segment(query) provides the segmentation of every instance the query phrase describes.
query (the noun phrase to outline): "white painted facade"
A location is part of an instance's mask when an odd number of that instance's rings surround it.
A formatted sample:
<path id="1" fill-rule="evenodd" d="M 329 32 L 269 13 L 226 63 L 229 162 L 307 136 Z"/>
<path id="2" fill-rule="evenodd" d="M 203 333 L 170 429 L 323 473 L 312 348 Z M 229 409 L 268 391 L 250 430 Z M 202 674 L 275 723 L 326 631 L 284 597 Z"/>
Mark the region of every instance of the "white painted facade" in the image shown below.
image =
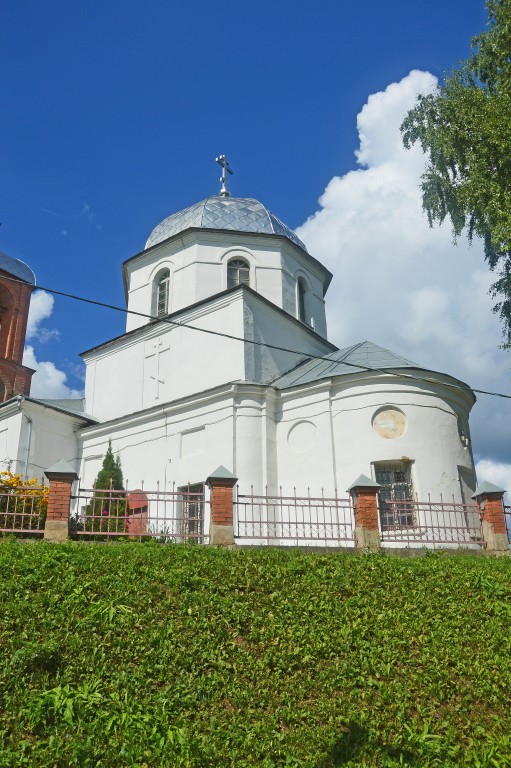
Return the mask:
<path id="1" fill-rule="evenodd" d="M 467 501 L 475 479 L 470 449 L 460 440 L 459 423 L 467 420 L 471 403 L 467 398 L 447 396 L 439 383 L 436 393 L 426 392 L 421 385 L 395 380 L 391 377 L 357 374 L 349 381 L 326 379 L 313 386 L 296 387 L 289 391 L 279 391 L 269 386 L 235 382 L 212 388 L 193 397 L 185 398 L 82 430 L 83 450 L 81 474 L 86 487 L 90 487 L 99 470 L 110 438 L 116 454 L 121 456 L 124 473 L 130 485 L 167 488 L 202 482 L 219 464 L 231 468 L 244 492 L 277 493 L 307 495 L 308 490 L 317 495 L 322 491 L 328 496 L 346 496 L 346 490 L 360 473 L 374 478 L 374 464 L 404 462 L 410 465 L 414 489 L 421 498 L 455 497 L 458 503 L 462 501 L 462 487 L 471 475 L 474 479 L 466 488 L 464 497 Z M 384 406 L 398 409 L 405 415 L 406 431 L 401 438 L 387 439 L 376 433 L 372 425 L 373 416 Z"/>
<path id="2" fill-rule="evenodd" d="M 128 310 L 139 314 L 127 314 L 126 333 L 83 353 L 86 369 L 85 402 L 83 411 L 22 398 L 0 406 L 0 453 L 21 472 L 28 460 L 27 475 L 36 476 L 61 459 L 73 464 L 85 489 L 93 486 L 109 442 L 120 459 L 128 486 L 167 489 L 203 482 L 221 464 L 238 476 L 241 491 L 307 495 L 346 496 L 346 490 L 360 474 L 375 478 L 378 465 L 391 464 L 405 467 L 417 496 L 468 501 L 476 486 L 468 423 L 474 396 L 470 389 L 445 374 L 427 373 L 428 383 L 420 380 L 425 371 L 395 355 L 385 372 L 365 369 L 356 354 L 393 355 L 368 343 L 340 355 L 327 338 L 324 294 L 331 276 L 325 268 L 286 236 L 241 231 L 186 229 L 127 260 L 123 267 Z M 232 258 L 243 259 L 250 267 L 249 284 L 227 288 L 227 267 Z M 168 316 L 156 320 L 158 279 L 169 270 Z M 288 373 L 303 363 L 307 376 L 290 380 Z M 299 284 L 304 292 L 305 319 L 300 321 Z"/>
<path id="3" fill-rule="evenodd" d="M 80 465 L 80 445 L 77 432 L 83 427 L 84 419 L 82 415 L 63 411 L 54 405 L 47 405 L 39 401 L 21 396 L 17 396 L 3 406 L 0 411 L 0 450 L 2 469 L 9 469 L 13 472 L 43 480 L 45 470 L 63 458 L 78 472 Z"/>
<path id="4" fill-rule="evenodd" d="M 325 311 L 324 286 L 328 271 L 294 244 L 282 237 L 242 232 L 230 232 L 227 239 L 225 232 L 190 230 L 152 247 L 126 261 L 123 266 L 123 273 L 128 309 L 142 315 L 127 315 L 127 332 L 148 322 L 144 315 L 156 313 L 154 290 L 158 275 L 167 268 L 170 273 L 170 297 L 168 311 L 172 314 L 223 291 L 227 288 L 227 265 L 231 259 L 244 258 L 250 266 L 250 287 L 274 304 L 293 316 L 297 317 L 297 286 L 300 278 L 306 283 L 306 321 L 320 336 L 327 336 Z"/>

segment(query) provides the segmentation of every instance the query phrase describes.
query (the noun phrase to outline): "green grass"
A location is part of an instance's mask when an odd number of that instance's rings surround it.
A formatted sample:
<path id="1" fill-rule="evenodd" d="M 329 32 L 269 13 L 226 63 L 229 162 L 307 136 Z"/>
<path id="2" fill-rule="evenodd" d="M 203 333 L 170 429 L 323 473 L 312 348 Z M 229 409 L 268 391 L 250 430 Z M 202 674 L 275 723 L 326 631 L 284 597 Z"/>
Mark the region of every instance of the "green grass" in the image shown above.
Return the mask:
<path id="1" fill-rule="evenodd" d="M 280 766 L 327 768 L 331 766 L 511 766 L 511 560 L 437 555 L 420 558 L 304 553 L 287 550 L 213 550 L 207 548 L 135 543 L 47 545 L 1 541 L 0 546 L 0 767 L 178 766 L 219 767 Z"/>

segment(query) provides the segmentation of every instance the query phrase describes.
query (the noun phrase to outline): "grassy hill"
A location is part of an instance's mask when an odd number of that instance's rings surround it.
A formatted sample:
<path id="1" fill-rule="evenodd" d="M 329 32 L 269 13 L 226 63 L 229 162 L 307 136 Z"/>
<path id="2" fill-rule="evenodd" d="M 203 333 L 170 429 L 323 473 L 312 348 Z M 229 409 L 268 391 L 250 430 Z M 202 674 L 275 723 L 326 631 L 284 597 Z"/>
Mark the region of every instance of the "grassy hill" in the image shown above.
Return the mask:
<path id="1" fill-rule="evenodd" d="M 326 768 L 330 766 L 511 766 L 511 560 L 437 555 L 419 558 L 306 553 L 281 549 L 222 551 L 190 546 L 127 543 L 50 545 L 1 541 L 0 546 L 0 763 L 1 767 L 178 766 L 210 767 L 279 766 Z"/>

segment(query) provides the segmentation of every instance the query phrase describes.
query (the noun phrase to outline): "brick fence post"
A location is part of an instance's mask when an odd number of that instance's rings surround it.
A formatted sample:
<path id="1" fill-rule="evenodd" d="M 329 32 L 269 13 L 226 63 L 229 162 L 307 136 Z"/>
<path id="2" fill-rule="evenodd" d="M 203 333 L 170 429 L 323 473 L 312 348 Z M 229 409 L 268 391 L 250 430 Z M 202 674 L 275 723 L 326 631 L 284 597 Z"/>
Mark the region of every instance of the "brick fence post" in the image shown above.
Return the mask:
<path id="1" fill-rule="evenodd" d="M 224 467 L 220 466 L 207 479 L 207 484 L 210 488 L 211 518 L 210 527 L 209 544 L 215 546 L 234 546 L 233 494 L 233 489 L 237 482 L 237 478 Z"/>
<path id="2" fill-rule="evenodd" d="M 49 491 L 47 514 L 44 532 L 44 539 L 53 542 L 60 542 L 67 541 L 69 537 L 69 522 L 72 484 L 79 477 L 71 466 L 65 461 L 60 461 L 48 469 L 44 473 L 50 482 Z"/>
<path id="3" fill-rule="evenodd" d="M 478 486 L 472 498 L 476 499 L 479 506 L 481 519 L 481 526 L 485 549 L 488 554 L 509 554 L 509 541 L 506 526 L 504 505 L 503 498 L 506 491 L 499 487 L 485 481 Z"/>
<path id="4" fill-rule="evenodd" d="M 360 550 L 375 552 L 381 549 L 379 528 L 377 496 L 380 485 L 364 475 L 360 475 L 358 479 L 347 489 L 353 499 L 355 522 L 355 547 Z"/>

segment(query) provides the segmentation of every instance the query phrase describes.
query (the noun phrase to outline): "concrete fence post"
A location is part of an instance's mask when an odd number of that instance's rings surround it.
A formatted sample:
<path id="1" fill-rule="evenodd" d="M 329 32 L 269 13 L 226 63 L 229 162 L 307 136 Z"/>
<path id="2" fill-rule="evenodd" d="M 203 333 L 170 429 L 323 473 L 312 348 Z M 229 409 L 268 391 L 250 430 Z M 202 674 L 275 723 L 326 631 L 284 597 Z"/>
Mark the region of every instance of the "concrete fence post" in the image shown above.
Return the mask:
<path id="1" fill-rule="evenodd" d="M 233 489 L 237 482 L 237 478 L 224 467 L 220 466 L 207 479 L 207 484 L 210 488 L 211 518 L 210 527 L 209 544 L 213 546 L 234 546 Z"/>
<path id="2" fill-rule="evenodd" d="M 44 534 L 44 540 L 55 542 L 67 541 L 69 537 L 69 523 L 72 485 L 78 476 L 72 467 L 66 461 L 60 461 L 44 472 L 49 481 L 49 492 L 47 513 Z"/>
<path id="3" fill-rule="evenodd" d="M 364 475 L 360 475 L 358 479 L 347 489 L 351 496 L 354 508 L 355 524 L 355 547 L 360 550 L 374 552 L 379 551 L 381 546 L 379 529 L 377 496 L 380 485 Z"/>
<path id="4" fill-rule="evenodd" d="M 504 504 L 503 498 L 506 491 L 499 487 L 485 481 L 478 486 L 472 498 L 476 499 L 480 510 L 482 534 L 486 551 L 489 554 L 509 554 L 509 541 L 506 526 Z"/>

